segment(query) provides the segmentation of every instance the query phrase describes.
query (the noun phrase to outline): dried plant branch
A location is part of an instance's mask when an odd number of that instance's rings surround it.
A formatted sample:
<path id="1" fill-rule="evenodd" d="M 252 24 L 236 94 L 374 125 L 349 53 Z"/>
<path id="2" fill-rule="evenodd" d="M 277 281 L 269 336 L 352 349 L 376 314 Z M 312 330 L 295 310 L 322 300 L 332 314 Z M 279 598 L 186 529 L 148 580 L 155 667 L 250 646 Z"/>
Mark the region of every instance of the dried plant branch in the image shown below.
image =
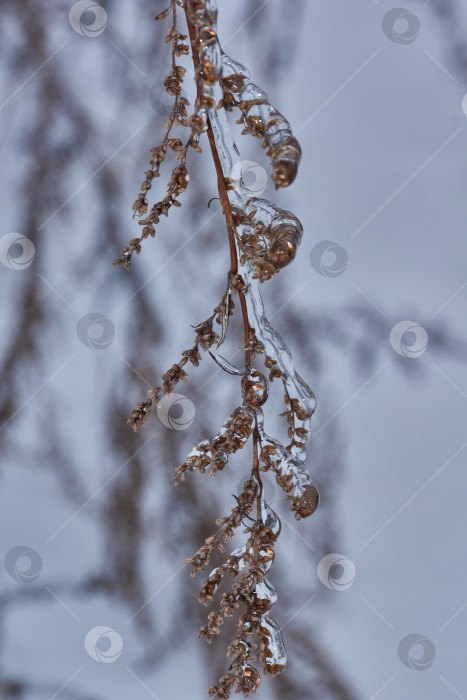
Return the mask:
<path id="1" fill-rule="evenodd" d="M 306 441 L 315 404 L 313 392 L 295 370 L 290 351 L 265 316 L 259 286 L 293 260 L 304 231 L 296 216 L 263 199 L 251 197 L 240 176 L 230 177 L 240 154 L 232 138 L 226 112 L 238 107 L 245 132 L 261 139 L 272 164 L 272 178 L 276 188 L 288 186 L 295 178 L 301 156 L 300 147 L 287 121 L 269 102 L 266 94 L 251 82 L 248 70 L 221 51 L 216 28 L 217 11 L 214 0 L 172 0 L 169 7 L 155 19 L 163 19 L 171 14 L 173 22 L 165 41 L 172 41 L 172 69 L 165 82 L 167 92 L 176 98 L 162 144 L 152 150 L 151 167 L 133 208 L 140 218 L 147 214 L 147 194 L 170 147 L 180 163 L 173 170 L 166 197 L 152 207 L 149 215 L 139 221 L 144 226 L 141 238 L 132 240 L 115 262 L 129 269 L 132 252 L 141 252 L 141 239 L 153 234 L 161 213 L 167 215 L 171 206 L 180 204 L 176 197 L 187 188 L 186 156 L 189 146 L 200 152 L 199 139 L 206 132 L 217 174 L 218 192 L 226 223 L 230 253 L 226 292 L 210 317 L 196 327 L 195 345 L 183 351 L 181 359 L 162 375 L 163 383 L 149 391 L 149 399 L 138 404 L 128 421 L 134 430 L 146 422 L 154 400 L 158 406 L 162 396 L 171 394 L 179 381 L 187 382 L 187 361 L 197 367 L 201 358 L 200 349 L 209 351 L 216 363 L 229 374 L 241 376 L 241 402 L 214 437 L 196 444 L 183 464 L 177 467 L 172 482 L 177 485 L 193 470 L 215 474 L 226 466 L 229 455 L 243 448 L 252 435 L 252 470 L 230 514 L 216 521 L 219 528 L 187 562 L 192 565 L 192 575 L 205 570 L 215 549 L 221 552 L 240 527 L 247 537 L 244 544 L 230 553 L 224 563 L 212 570 L 196 596 L 207 606 L 230 578 L 230 590 L 220 592 L 220 606 L 210 613 L 199 634 L 209 642 L 220 633 L 224 618 L 237 616 L 237 630 L 226 654 L 233 659 L 228 670 L 208 694 L 228 699 L 232 691 L 254 694 L 262 681 L 254 662 L 259 660 L 263 673 L 275 675 L 283 670 L 287 660 L 280 627 L 269 614 L 278 596 L 266 576 L 275 558 L 275 547 L 281 528 L 279 518 L 264 500 L 261 472 L 272 470 L 297 519 L 311 515 L 318 507 L 318 495 L 306 468 Z M 287 447 L 264 432 L 263 406 L 268 400 L 268 378 L 251 363 L 262 353 L 270 381 L 280 377 L 284 387 L 285 412 L 290 441 Z M 243 320 L 245 367 L 239 370 L 210 348 L 221 345 L 227 335 L 237 293 Z M 175 57 L 187 53 L 186 37 L 177 30 L 177 6 L 183 7 L 190 40 L 197 94 L 192 115 L 187 117 L 187 101 L 179 96 L 185 70 L 176 64 Z M 186 143 L 168 137 L 174 123 L 191 129 Z M 220 325 L 221 336 L 213 329 L 214 320 Z"/>

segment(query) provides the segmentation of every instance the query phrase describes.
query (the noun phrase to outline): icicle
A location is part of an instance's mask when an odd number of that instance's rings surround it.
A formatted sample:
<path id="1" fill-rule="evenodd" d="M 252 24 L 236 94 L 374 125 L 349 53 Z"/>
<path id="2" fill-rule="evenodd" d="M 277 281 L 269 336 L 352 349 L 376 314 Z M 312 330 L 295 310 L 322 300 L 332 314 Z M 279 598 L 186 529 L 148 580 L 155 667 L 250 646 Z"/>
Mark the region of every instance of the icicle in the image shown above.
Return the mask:
<path id="1" fill-rule="evenodd" d="M 216 347 L 219 348 L 221 344 L 223 344 L 224 340 L 225 340 L 229 324 L 230 311 L 231 301 L 231 294 L 229 290 L 224 297 L 225 302 L 224 311 L 222 315 L 222 331 L 221 336 L 218 342 Z"/>
<path id="2" fill-rule="evenodd" d="M 262 521 L 266 528 L 270 529 L 276 538 L 279 536 L 281 529 L 281 525 L 280 520 L 276 513 L 272 510 L 268 503 L 263 499 L 261 501 L 261 517 Z"/>
<path id="3" fill-rule="evenodd" d="M 306 415 L 305 419 L 297 421 L 298 427 L 302 427 L 308 436 L 310 432 L 310 420 L 316 406 L 316 402 L 313 392 L 296 371 L 293 365 L 291 353 L 279 333 L 273 329 L 266 317 L 258 283 L 252 278 L 251 266 L 246 265 L 247 271 L 245 282 L 248 278 L 247 290 L 245 290 L 245 296 L 250 319 L 253 323 L 257 338 L 265 349 L 266 354 L 276 361 L 278 366 L 282 373 L 282 378 L 291 399 L 297 399 L 298 405 Z M 303 461 L 306 457 L 306 447 L 293 445 L 292 450 L 293 454 Z"/>
<path id="4" fill-rule="evenodd" d="M 249 72 L 244 66 L 227 55 L 222 53 L 222 77 L 221 82 L 224 89 L 224 104 L 228 110 L 234 104 L 241 110 L 245 128 L 245 132 L 262 139 L 266 148 L 272 164 L 272 178 L 276 188 L 285 187 L 291 184 L 295 178 L 301 157 L 300 145 L 293 135 L 290 124 L 281 113 L 270 104 L 267 94 L 259 87 L 251 82 Z"/>
<path id="5" fill-rule="evenodd" d="M 261 621 L 262 643 L 266 646 L 265 654 L 267 671 L 273 676 L 281 672 L 285 667 L 287 660 L 286 652 L 281 631 L 276 621 L 272 618 L 268 616 L 262 616 Z"/>
<path id="6" fill-rule="evenodd" d="M 288 222 L 282 222 L 271 228 L 271 242 L 265 257 L 266 262 L 270 262 L 276 269 L 282 268 L 291 262 L 295 257 L 297 248 L 301 240 L 303 232 L 300 222 L 297 221 L 298 226 Z"/>
<path id="7" fill-rule="evenodd" d="M 267 611 L 274 605 L 277 600 L 277 594 L 274 588 L 267 578 L 264 578 L 261 582 L 257 584 L 255 588 L 256 596 L 259 600 L 267 602 Z"/>
<path id="8" fill-rule="evenodd" d="M 224 358 L 218 354 L 214 354 L 210 350 L 209 353 L 216 363 L 223 369 L 228 373 L 234 375 L 242 375 L 247 374 L 248 370 L 244 369 L 240 370 Z"/>
<path id="9" fill-rule="evenodd" d="M 291 509 L 295 511 L 297 519 L 308 517 L 315 512 L 319 504 L 319 493 L 312 482 L 305 463 L 296 457 L 288 453 L 281 442 L 271 437 L 264 432 L 264 421 L 262 411 L 257 410 L 257 424 L 262 444 L 273 446 L 276 454 L 270 459 L 278 481 L 292 501 Z"/>

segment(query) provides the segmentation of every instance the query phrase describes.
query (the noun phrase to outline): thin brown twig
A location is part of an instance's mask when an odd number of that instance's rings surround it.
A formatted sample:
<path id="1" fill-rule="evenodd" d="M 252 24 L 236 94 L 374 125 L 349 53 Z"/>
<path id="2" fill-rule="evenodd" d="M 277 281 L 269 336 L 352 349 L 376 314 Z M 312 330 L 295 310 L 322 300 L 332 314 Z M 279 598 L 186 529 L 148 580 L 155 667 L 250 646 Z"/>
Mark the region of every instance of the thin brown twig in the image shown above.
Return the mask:
<path id="1" fill-rule="evenodd" d="M 211 123 L 208 115 L 207 118 L 207 133 L 213 159 L 217 175 L 219 197 L 226 221 L 229 240 L 231 262 L 229 275 L 237 274 L 238 268 L 238 259 L 235 241 L 235 235 L 236 229 L 233 219 L 227 192 L 227 185 L 222 170 L 220 159 L 217 150 Z M 251 363 L 250 334 L 250 327 L 244 292 L 238 291 L 242 313 L 244 330 L 245 352 L 245 363 L 248 368 Z M 194 28 L 189 18 L 186 4 L 184 8 L 188 30 L 191 42 L 195 73 L 196 75 L 199 67 L 199 58 L 196 45 L 196 38 Z M 200 94 L 202 88 L 197 78 L 197 87 Z"/>
<path id="2" fill-rule="evenodd" d="M 238 273 L 238 258 L 235 240 L 236 234 L 236 228 L 233 219 L 227 192 L 227 187 L 215 141 L 214 135 L 209 115 L 207 115 L 207 133 L 213 159 L 217 175 L 219 197 L 226 222 L 230 251 L 230 263 L 229 278 Z M 240 290 L 238 292 L 242 314 L 244 334 L 245 358 L 246 367 L 250 369 L 251 361 L 250 325 L 244 292 Z M 258 443 L 259 435 L 256 425 L 253 435 L 253 467 L 258 485 L 257 506 L 257 520 L 261 521 L 261 504 L 263 489 L 262 481 L 260 476 L 258 450 Z M 199 59 L 194 28 L 189 18 L 186 4 L 184 8 L 191 44 L 198 94 L 201 94 L 202 87 L 198 79 Z"/>
<path id="3" fill-rule="evenodd" d="M 261 505 L 263 490 L 263 484 L 260 476 L 259 463 L 258 447 L 259 437 L 259 433 L 257 425 L 257 421 L 255 418 L 255 427 L 253 431 L 253 466 L 255 474 L 255 477 L 259 485 L 257 497 L 257 520 L 261 522 Z"/>

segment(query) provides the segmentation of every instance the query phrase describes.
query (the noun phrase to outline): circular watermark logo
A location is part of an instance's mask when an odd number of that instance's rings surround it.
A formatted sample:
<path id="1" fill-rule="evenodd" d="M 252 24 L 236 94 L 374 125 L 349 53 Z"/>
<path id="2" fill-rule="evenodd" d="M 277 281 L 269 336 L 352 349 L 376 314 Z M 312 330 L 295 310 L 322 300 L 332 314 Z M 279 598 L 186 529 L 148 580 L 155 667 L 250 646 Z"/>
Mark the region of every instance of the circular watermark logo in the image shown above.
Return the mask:
<path id="1" fill-rule="evenodd" d="M 183 395 L 177 393 L 173 393 L 162 397 L 157 406 L 157 415 L 160 421 L 167 427 L 176 430 L 184 430 L 190 427 L 194 420 L 195 414 L 195 406 L 188 398 Z"/>
<path id="2" fill-rule="evenodd" d="M 248 160 L 237 161 L 232 168 L 229 175 L 229 179 L 238 180 L 241 178 L 244 186 L 252 195 L 258 197 L 262 195 L 267 187 L 268 177 L 266 170 L 256 162 Z"/>
<path id="3" fill-rule="evenodd" d="M 394 325 L 390 333 L 390 343 L 392 347 L 399 355 L 413 359 L 420 357 L 426 350 L 428 343 L 428 335 L 426 331 L 423 327 L 412 321 L 402 321 Z"/>
<path id="4" fill-rule="evenodd" d="M 465 116 L 467 117 L 467 94 L 466 94 L 463 99 L 462 104 L 462 109 Z"/>
<path id="5" fill-rule="evenodd" d="M 77 325 L 77 334 L 82 343 L 89 348 L 100 350 L 107 348 L 113 341 L 115 334 L 115 327 L 111 320 L 99 313 L 88 313 L 80 319 Z"/>
<path id="6" fill-rule="evenodd" d="M 382 29 L 387 38 L 394 43 L 404 45 L 410 44 L 414 42 L 418 36 L 420 31 L 420 22 L 417 16 L 412 12 L 406 9 L 400 8 L 393 8 L 384 15 L 382 22 Z"/>
<path id="7" fill-rule="evenodd" d="M 118 660 L 122 652 L 123 646 L 123 640 L 120 634 L 110 627 L 104 626 L 95 626 L 89 630 L 85 637 L 84 644 L 85 650 L 91 658 L 100 663 L 112 663 Z"/>
<path id="8" fill-rule="evenodd" d="M 354 582 L 356 575 L 356 568 L 353 562 L 349 559 L 340 554 L 335 553 L 331 553 L 322 558 L 319 563 L 317 569 L 317 573 L 320 580 L 327 588 L 337 591 L 343 591 L 348 589 Z"/>
<path id="9" fill-rule="evenodd" d="M 436 655 L 436 648 L 432 641 L 428 639 L 424 636 L 419 634 L 409 634 L 401 640 L 398 646 L 398 654 L 399 658 L 404 665 L 410 669 L 420 671 L 427 670 L 434 662 Z"/>
<path id="10" fill-rule="evenodd" d="M 336 277 L 342 274 L 346 268 L 348 260 L 348 255 L 345 249 L 337 243 L 328 240 L 324 240 L 317 243 L 311 250 L 309 258 L 313 269 L 321 275 L 327 277 Z"/>
<path id="11" fill-rule="evenodd" d="M 80 35 L 93 38 L 99 36 L 105 29 L 107 22 L 107 14 L 104 8 L 91 0 L 78 0 L 71 8 L 69 14 L 69 22 L 74 31 Z"/>
<path id="12" fill-rule="evenodd" d="M 0 238 L 0 260 L 7 268 L 18 270 L 24 270 L 30 266 L 35 256 L 35 247 L 32 241 L 23 235 L 18 233 L 8 233 Z"/>
<path id="13" fill-rule="evenodd" d="M 9 550 L 4 559 L 4 565 L 5 569 L 10 576 L 17 581 L 25 583 L 34 582 L 39 576 L 42 570 L 43 562 L 39 553 L 30 547 L 24 546 L 17 546 Z"/>
<path id="14" fill-rule="evenodd" d="M 171 115 L 175 100 L 174 96 L 168 94 L 163 81 L 159 81 L 153 86 L 149 92 L 149 101 L 153 109 L 159 114 L 164 117 L 167 117 Z M 183 88 L 180 92 L 180 96 L 186 98 L 186 94 Z"/>

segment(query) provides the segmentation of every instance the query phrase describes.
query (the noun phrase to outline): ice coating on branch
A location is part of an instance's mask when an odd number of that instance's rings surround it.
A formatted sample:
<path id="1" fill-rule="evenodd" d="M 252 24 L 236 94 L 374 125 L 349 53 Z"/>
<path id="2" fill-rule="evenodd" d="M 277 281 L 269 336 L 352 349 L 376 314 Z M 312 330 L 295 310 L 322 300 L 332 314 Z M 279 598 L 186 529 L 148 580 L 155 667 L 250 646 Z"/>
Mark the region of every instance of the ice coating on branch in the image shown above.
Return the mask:
<path id="1" fill-rule="evenodd" d="M 234 207 L 232 212 L 239 236 L 242 264 L 247 260 L 255 267 L 255 276 L 262 281 L 269 279 L 278 271 L 290 263 L 294 258 L 303 235 L 303 228 L 297 217 L 289 211 L 284 210 L 264 199 L 252 197 L 243 204 L 243 209 L 239 207 Z"/>
<path id="2" fill-rule="evenodd" d="M 257 584 L 255 588 L 257 598 L 267 603 L 267 609 L 271 608 L 277 600 L 277 594 L 274 588 L 267 578 L 264 578 L 262 582 Z"/>
<path id="3" fill-rule="evenodd" d="M 268 382 L 265 376 L 248 364 L 248 373 L 242 379 L 243 410 L 249 414 L 249 420 L 242 415 L 241 441 L 253 431 L 256 448 L 261 448 L 261 457 L 256 450 L 256 469 L 259 461 L 275 471 L 278 484 L 283 488 L 297 519 L 311 515 L 318 505 L 318 495 L 306 468 L 306 439 L 310 432 L 309 423 L 315 408 L 315 399 L 312 391 L 295 370 L 290 352 L 279 333 L 274 330 L 265 316 L 259 285 L 293 260 L 303 235 L 302 225 L 294 215 L 263 199 L 253 197 L 243 181 L 240 155 L 233 138 L 226 112 L 235 106 L 241 111 L 244 131 L 262 139 L 272 164 L 272 178 L 276 187 L 285 187 L 294 180 L 301 156 L 300 146 L 292 134 L 289 123 L 269 102 L 266 94 L 252 82 L 246 69 L 222 53 L 216 30 L 216 6 L 214 0 L 186 0 L 189 18 L 194 27 L 197 97 L 194 119 L 201 121 L 201 128 L 210 124 L 220 165 L 227 188 L 221 192 L 228 197 L 230 212 L 223 201 L 223 208 L 237 249 L 238 265 L 234 276 L 241 281 L 250 329 L 251 348 L 256 352 L 264 351 L 268 368 L 274 367 L 269 377 L 280 377 L 284 385 L 287 419 L 293 440 L 287 448 L 264 433 L 261 405 L 267 400 Z M 240 504 L 232 511 L 237 519 L 249 518 L 249 544 L 236 563 L 242 570 L 240 580 L 233 585 L 234 601 L 225 593 L 224 603 L 229 607 L 241 599 L 247 603 L 237 635 L 229 649 L 229 655 L 237 654 L 228 672 L 209 692 L 221 698 L 228 698 L 235 682 L 237 692 L 254 693 L 260 682 L 259 672 L 248 662 L 255 658 L 254 645 L 248 639 L 256 632 L 259 638 L 259 654 L 264 671 L 274 675 L 282 671 L 287 661 L 280 627 L 269 614 L 277 598 L 274 588 L 266 577 L 275 557 L 274 546 L 280 531 L 280 520 L 263 499 L 256 520 L 252 516 L 255 511 Z M 259 496 L 260 477 L 258 471 L 251 476 L 250 503 Z M 208 634 L 218 634 L 220 611 L 213 611 Z M 215 360 L 227 372 L 236 374 L 238 370 L 218 355 Z M 221 567 L 213 572 L 212 585 L 217 588 Z M 215 436 L 222 443 L 215 448 L 227 449 L 224 436 Z M 207 446 L 203 445 L 200 455 L 194 459 L 202 459 Z"/>
<path id="4" fill-rule="evenodd" d="M 207 113 L 211 124 L 224 177 L 234 179 L 236 188 L 229 190 L 229 200 L 238 220 L 244 227 L 238 241 L 242 253 L 248 250 L 248 243 L 242 235 L 259 233 L 260 222 L 254 218 L 248 219 L 252 212 L 253 206 L 246 211 L 247 203 L 251 198 L 251 191 L 243 184 L 240 155 L 233 139 L 225 110 L 215 108 L 224 98 L 224 90 L 221 84 L 226 57 L 222 55 L 216 32 L 216 9 L 212 2 L 204 4 L 193 2 L 194 9 L 190 10 L 190 18 L 195 26 L 200 63 L 197 72 L 199 89 L 196 103 L 197 111 L 203 115 Z M 262 117 L 251 113 L 259 110 L 266 119 L 264 133 L 260 130 L 257 134 L 263 138 L 273 165 L 273 179 L 277 187 L 290 184 L 295 176 L 300 157 L 300 147 L 292 136 L 288 122 L 266 102 L 267 98 L 259 88 L 249 83 L 249 96 L 255 105 L 248 103 L 248 123 L 262 124 Z M 262 224 L 263 229 L 267 227 L 267 245 L 260 253 L 255 272 L 262 281 L 269 278 L 293 259 L 303 234 L 301 224 L 294 215 L 263 200 L 263 219 L 270 214 L 268 223 Z M 264 208 L 267 203 L 271 209 L 267 212 Z M 241 82 L 239 73 L 234 73 L 237 77 Z M 232 61 L 229 71 L 235 63 Z M 232 177 L 237 172 L 237 178 Z"/>
<path id="5" fill-rule="evenodd" d="M 231 363 L 219 354 L 215 354 L 209 351 L 209 353 L 216 363 L 223 369 L 228 373 L 232 375 L 242 375 L 247 373 L 247 369 L 240 369 L 231 364 Z"/>
<path id="6" fill-rule="evenodd" d="M 276 621 L 272 618 L 264 615 L 261 619 L 261 649 L 265 646 L 266 665 L 270 674 L 274 676 L 282 671 L 286 665 L 287 659 L 285 647 L 280 629 Z"/>
<path id="7" fill-rule="evenodd" d="M 272 164 L 272 178 L 276 188 L 288 186 L 294 181 L 301 157 L 300 145 L 293 135 L 290 124 L 281 113 L 270 104 L 267 94 L 250 80 L 250 73 L 243 65 L 222 52 L 222 72 L 221 83 L 224 90 L 224 105 L 226 109 L 232 109 L 233 104 L 240 109 L 245 128 L 243 133 L 249 133 L 261 139 Z"/>
<path id="8" fill-rule="evenodd" d="M 196 78 L 202 82 L 203 90 L 197 95 L 196 108 L 211 109 L 215 103 L 215 84 L 219 81 L 222 69 L 220 49 L 217 38 L 216 28 L 217 18 L 217 4 L 212 0 L 205 0 L 201 3 L 196 0 L 186 3 L 190 19 L 195 28 L 200 58 L 200 63 Z"/>
<path id="9" fill-rule="evenodd" d="M 271 582 L 265 577 L 255 586 L 256 596 L 262 601 L 265 612 L 271 609 L 277 599 L 277 594 L 275 589 Z M 261 499 L 261 519 L 266 528 L 271 531 L 275 538 L 277 538 L 281 530 L 281 523 L 278 516 L 264 499 Z"/>
<path id="10" fill-rule="evenodd" d="M 246 285 L 244 292 L 249 318 L 257 339 L 263 347 L 266 354 L 276 362 L 289 397 L 295 408 L 295 428 L 301 428 L 305 435 L 310 435 L 310 420 L 316 406 L 316 400 L 310 388 L 295 370 L 291 354 L 282 337 L 270 324 L 266 317 L 255 267 L 250 260 L 241 258 L 239 270 Z M 249 81 L 249 73 L 236 62 L 222 54 L 216 31 L 217 12 L 214 0 L 205 3 L 194 1 L 189 5 L 196 9 L 189 14 L 198 30 L 198 45 L 201 66 L 207 64 L 214 67 L 215 77 L 207 81 L 200 70 L 204 92 L 208 92 L 216 106 L 223 97 L 223 89 L 219 82 L 221 75 L 231 79 L 232 84 L 236 83 L 237 92 L 251 86 L 251 91 L 260 90 Z M 289 231 L 291 247 L 301 239 L 302 229 L 297 219 L 290 212 L 286 212 L 267 201 L 251 197 L 251 192 L 244 186 L 240 178 L 235 188 L 227 191 L 233 212 L 239 212 L 240 219 L 244 217 L 249 223 L 239 223 L 239 246 L 242 253 L 242 236 L 263 221 L 264 227 L 271 226 L 273 222 L 284 227 L 293 225 L 297 228 L 293 237 Z M 291 456 L 297 458 L 298 462 L 277 467 L 279 476 L 284 480 L 297 516 L 303 518 L 315 511 L 317 504 L 317 492 L 309 477 L 307 483 L 306 456 L 306 437 L 302 442 L 291 446 Z M 233 167 L 240 159 L 238 150 L 233 139 L 225 110 L 212 107 L 207 108 L 224 176 L 229 177 Z M 278 120 L 274 132 L 285 133 L 283 121 Z M 208 42 L 203 39 L 201 33 L 206 33 L 208 28 L 214 32 Z"/>
<path id="11" fill-rule="evenodd" d="M 204 583 L 201 591 L 199 595 L 201 601 L 206 605 L 211 601 L 220 585 L 227 570 L 234 570 L 238 576 L 240 574 L 246 569 L 246 563 L 244 557 L 246 547 L 244 546 L 233 550 L 228 558 L 227 563 L 217 567 L 212 570 Z"/>
<path id="12" fill-rule="evenodd" d="M 291 399 L 296 399 L 301 417 L 295 422 L 309 434 L 311 418 L 316 406 L 316 399 L 310 388 L 295 370 L 291 354 L 282 337 L 270 324 L 265 315 L 263 302 L 258 283 L 253 277 L 251 266 L 248 262 L 245 266 L 246 272 L 243 279 L 248 280 L 245 295 L 249 316 L 256 332 L 257 338 L 265 349 L 266 354 L 276 361 L 278 366 L 281 371 L 284 384 Z M 291 449 L 294 456 L 303 461 L 306 459 L 306 446 L 304 441 L 301 446 L 294 444 Z"/>
<path id="13" fill-rule="evenodd" d="M 262 412 L 258 411 L 257 418 L 257 424 L 263 446 L 270 446 L 274 448 L 274 455 L 270 458 L 272 467 L 276 474 L 276 479 L 287 495 L 288 499 L 292 501 L 291 508 L 295 513 L 297 519 L 308 517 L 315 512 L 319 504 L 319 493 L 312 482 L 305 463 L 298 458 L 290 454 L 279 441 L 271 437 L 264 432 Z"/>
<path id="14" fill-rule="evenodd" d="M 240 575 L 246 568 L 246 564 L 245 560 L 243 556 L 245 553 L 246 549 L 245 545 L 244 545 L 232 551 L 229 558 L 230 560 L 235 559 L 237 562 L 237 570 Z"/>
<path id="15" fill-rule="evenodd" d="M 192 448 L 184 463 L 178 466 L 175 471 L 174 484 L 184 480 L 188 471 L 198 470 L 203 474 L 209 466 L 211 475 L 220 470 L 226 466 L 229 455 L 242 448 L 251 433 L 251 428 L 253 417 L 246 407 L 240 406 L 235 409 L 216 435 L 211 440 L 202 440 Z"/>
<path id="16" fill-rule="evenodd" d="M 279 626 L 268 614 L 277 600 L 277 595 L 274 587 L 265 576 L 255 587 L 255 592 L 257 600 L 257 608 L 262 613 L 260 617 L 260 654 L 262 662 L 268 672 L 274 675 L 282 671 L 286 663 L 286 652 Z M 263 498 L 261 504 L 261 519 L 266 528 L 271 531 L 273 540 L 277 539 L 281 529 L 280 519 Z M 270 560 L 267 565 L 262 567 L 264 572 L 268 570 L 274 558 L 274 551 L 272 547 L 265 546 L 265 550 L 271 549 Z"/>

